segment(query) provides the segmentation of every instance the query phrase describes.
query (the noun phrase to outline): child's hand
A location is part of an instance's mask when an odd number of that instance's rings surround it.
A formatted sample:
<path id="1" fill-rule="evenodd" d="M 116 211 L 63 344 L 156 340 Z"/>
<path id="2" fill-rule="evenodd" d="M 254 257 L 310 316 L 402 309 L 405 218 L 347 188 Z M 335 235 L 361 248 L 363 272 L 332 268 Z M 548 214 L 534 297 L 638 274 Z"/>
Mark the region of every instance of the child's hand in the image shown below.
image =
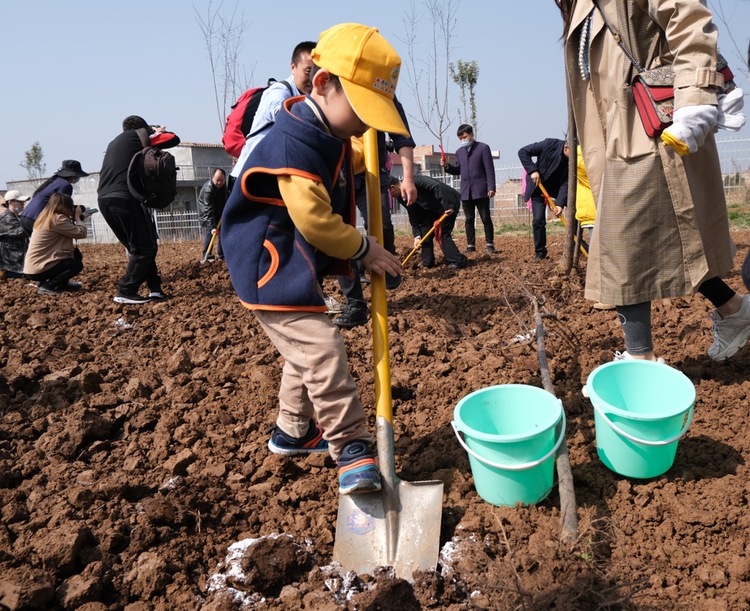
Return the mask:
<path id="1" fill-rule="evenodd" d="M 387 273 L 393 276 L 401 274 L 402 270 L 399 259 L 394 255 L 379 245 L 374 237 L 370 236 L 366 238 L 369 242 L 369 249 L 367 253 L 360 261 L 369 269 L 377 273 Z"/>

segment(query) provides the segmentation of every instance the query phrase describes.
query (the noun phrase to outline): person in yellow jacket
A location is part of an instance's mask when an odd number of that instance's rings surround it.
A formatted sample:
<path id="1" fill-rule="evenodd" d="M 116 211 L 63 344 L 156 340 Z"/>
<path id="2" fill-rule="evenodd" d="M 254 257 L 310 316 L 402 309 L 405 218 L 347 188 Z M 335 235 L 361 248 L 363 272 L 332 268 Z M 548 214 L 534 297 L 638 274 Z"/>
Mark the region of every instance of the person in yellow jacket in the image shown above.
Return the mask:
<path id="1" fill-rule="evenodd" d="M 582 228 L 588 229 L 588 240 L 590 244 L 592 238 L 596 216 L 596 206 L 586 170 L 580 145 L 577 148 L 577 166 L 576 205 L 576 219 Z M 600 310 L 611 310 L 615 309 L 615 305 L 599 302 L 594 302 L 593 307 Z"/>

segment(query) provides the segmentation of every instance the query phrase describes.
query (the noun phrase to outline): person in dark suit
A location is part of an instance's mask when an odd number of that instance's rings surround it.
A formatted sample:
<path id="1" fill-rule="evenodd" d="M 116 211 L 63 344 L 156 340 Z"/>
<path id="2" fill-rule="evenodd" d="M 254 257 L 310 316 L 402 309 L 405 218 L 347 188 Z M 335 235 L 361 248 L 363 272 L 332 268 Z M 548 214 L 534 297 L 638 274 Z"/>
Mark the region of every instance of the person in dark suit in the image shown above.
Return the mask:
<path id="1" fill-rule="evenodd" d="M 389 179 L 389 191 L 392 197 L 407 209 L 415 240 L 415 244 L 432 229 L 445 212 L 447 216 L 428 239 L 424 241 L 421 247 L 422 266 L 428 268 L 435 267 L 434 241 L 437 241 L 442 251 L 446 262 L 454 268 L 464 268 L 468 260 L 458 249 L 451 235 L 460 205 L 459 194 L 450 186 L 429 176 L 415 175 L 414 182 L 417 192 L 416 201 L 408 203 L 403 199 L 400 180 L 394 176 Z"/>
<path id="2" fill-rule="evenodd" d="M 465 228 L 467 240 L 467 251 L 472 252 L 476 251 L 475 234 L 475 214 L 477 210 L 483 224 L 488 253 L 494 253 L 494 229 L 490 209 L 490 199 L 494 197 L 496 189 L 496 177 L 491 152 L 488 145 L 475 140 L 473 126 L 466 124 L 458 126 L 457 135 L 462 145 L 456 152 L 456 164 L 450 164 L 441 159 L 441 163 L 448 174 L 461 176 L 460 193 L 465 219 Z"/>
<path id="3" fill-rule="evenodd" d="M 534 240 L 535 260 L 539 261 L 547 257 L 546 235 L 546 226 L 547 204 L 538 185 L 540 181 L 550 196 L 555 199 L 558 216 L 566 205 L 567 199 L 569 146 L 562 139 L 548 138 L 542 141 L 533 143 L 523 147 L 518 151 L 518 157 L 529 178 L 524 195 L 524 201 L 531 199 L 532 211 L 532 225 Z"/>

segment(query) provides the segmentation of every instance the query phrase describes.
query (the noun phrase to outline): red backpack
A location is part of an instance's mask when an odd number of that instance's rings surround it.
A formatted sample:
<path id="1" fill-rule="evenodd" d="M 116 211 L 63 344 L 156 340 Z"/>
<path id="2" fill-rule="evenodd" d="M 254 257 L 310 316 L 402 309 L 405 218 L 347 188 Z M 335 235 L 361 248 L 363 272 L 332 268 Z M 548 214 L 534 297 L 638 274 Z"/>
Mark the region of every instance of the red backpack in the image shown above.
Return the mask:
<path id="1" fill-rule="evenodd" d="M 233 157 L 238 158 L 247 139 L 251 136 L 250 132 L 263 92 L 278 81 L 270 77 L 266 86 L 252 88 L 244 92 L 231 107 L 231 111 L 227 117 L 222 142 L 227 153 Z M 293 93 L 288 81 L 281 81 L 289 90 L 290 94 Z"/>

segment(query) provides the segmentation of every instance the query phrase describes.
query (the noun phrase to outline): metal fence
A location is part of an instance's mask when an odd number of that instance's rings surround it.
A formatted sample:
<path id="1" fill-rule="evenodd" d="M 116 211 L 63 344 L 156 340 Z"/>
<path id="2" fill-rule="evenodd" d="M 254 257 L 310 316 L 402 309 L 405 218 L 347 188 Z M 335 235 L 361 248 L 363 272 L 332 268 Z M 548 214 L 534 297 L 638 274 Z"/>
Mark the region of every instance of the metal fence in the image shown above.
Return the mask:
<path id="1" fill-rule="evenodd" d="M 750 203 L 750 138 L 723 138 L 717 142 L 728 204 L 739 204 Z M 531 224 L 531 216 L 524 203 L 520 194 L 521 176 L 522 170 L 519 164 L 515 166 L 495 166 L 497 189 L 496 194 L 491 203 L 491 208 L 493 219 L 500 229 L 510 227 L 526 226 Z M 155 211 L 154 216 L 159 236 L 162 241 L 176 242 L 203 239 L 197 212 Z M 97 213 L 89 221 L 89 237 L 84 241 L 102 243 L 117 242 L 116 238 L 101 216 Z M 393 224 L 397 231 L 409 232 L 408 218 L 405 207 L 395 204 L 392 213 Z M 432 176 L 458 189 L 460 182 L 456 176 L 431 172 Z M 363 229 L 363 222 L 358 213 L 358 227 Z M 462 218 L 462 211 L 457 218 Z"/>

